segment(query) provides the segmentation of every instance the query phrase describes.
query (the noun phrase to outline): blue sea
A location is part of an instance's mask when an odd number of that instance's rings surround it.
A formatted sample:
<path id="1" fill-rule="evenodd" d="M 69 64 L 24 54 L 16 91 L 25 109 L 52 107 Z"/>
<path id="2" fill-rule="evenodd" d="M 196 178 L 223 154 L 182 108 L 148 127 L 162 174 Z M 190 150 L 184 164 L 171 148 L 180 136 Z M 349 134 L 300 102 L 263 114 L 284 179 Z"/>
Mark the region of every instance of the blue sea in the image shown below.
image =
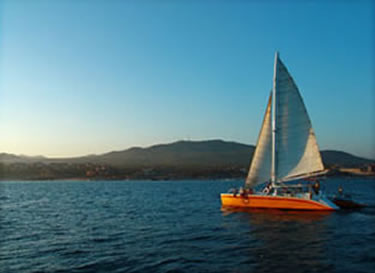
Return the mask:
<path id="1" fill-rule="evenodd" d="M 339 185 L 356 200 L 366 203 L 368 207 L 360 210 L 323 213 L 268 211 L 241 212 L 221 209 L 219 193 L 243 184 L 242 180 L 220 181 L 36 181 L 0 182 L 0 272 L 9 273 L 44 272 L 48 273 L 67 272 L 74 273 L 103 272 L 107 273 L 132 272 L 345 272 L 374 272 L 375 264 L 375 179 L 337 178 L 324 181 L 326 191 L 334 193 Z"/>

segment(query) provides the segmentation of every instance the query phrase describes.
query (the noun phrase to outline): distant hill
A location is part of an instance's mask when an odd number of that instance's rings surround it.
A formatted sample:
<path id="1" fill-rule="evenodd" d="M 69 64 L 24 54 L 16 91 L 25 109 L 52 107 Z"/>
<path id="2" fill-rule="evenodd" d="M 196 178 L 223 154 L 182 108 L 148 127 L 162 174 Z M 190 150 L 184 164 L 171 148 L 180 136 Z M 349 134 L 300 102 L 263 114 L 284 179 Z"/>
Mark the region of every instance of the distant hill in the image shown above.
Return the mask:
<path id="1" fill-rule="evenodd" d="M 52 159 L 40 156 L 36 157 L 19 156 L 3 153 L 0 154 L 0 162 L 5 164 L 16 163 L 33 163 L 37 162 L 46 163 L 57 163 L 80 164 L 89 163 L 109 165 L 118 168 L 152 168 L 156 167 L 194 169 L 232 167 L 248 168 L 255 149 L 254 145 L 248 145 L 234 142 L 230 142 L 219 140 L 210 140 L 206 141 L 180 141 L 168 144 L 157 145 L 146 148 L 142 148 L 136 147 L 121 151 L 115 151 L 99 155 L 93 155 L 82 157 Z M 356 167 L 360 167 L 366 164 L 374 163 L 375 161 L 359 157 L 340 151 L 327 150 L 321 152 L 325 166 Z"/>
<path id="2" fill-rule="evenodd" d="M 132 148 L 124 151 L 112 152 L 92 158 L 93 162 L 107 164 L 118 167 L 166 167 L 189 168 L 199 168 L 214 167 L 248 165 L 254 150 L 254 146 L 231 142 L 227 142 L 219 140 L 213 140 L 209 141 L 181 141 L 168 144 L 157 145 L 147 148 Z"/>
<path id="3" fill-rule="evenodd" d="M 355 156 L 351 154 L 345 152 L 332 150 L 326 150 L 321 152 L 322 157 L 323 161 L 326 166 L 331 166 L 335 165 L 346 168 L 351 168 L 360 167 L 367 164 L 375 163 L 375 160 L 368 159 Z"/>
<path id="4" fill-rule="evenodd" d="M 0 163 L 26 163 L 39 162 L 43 161 L 48 160 L 48 159 L 42 156 L 29 156 L 17 155 L 6 153 L 0 153 Z"/>

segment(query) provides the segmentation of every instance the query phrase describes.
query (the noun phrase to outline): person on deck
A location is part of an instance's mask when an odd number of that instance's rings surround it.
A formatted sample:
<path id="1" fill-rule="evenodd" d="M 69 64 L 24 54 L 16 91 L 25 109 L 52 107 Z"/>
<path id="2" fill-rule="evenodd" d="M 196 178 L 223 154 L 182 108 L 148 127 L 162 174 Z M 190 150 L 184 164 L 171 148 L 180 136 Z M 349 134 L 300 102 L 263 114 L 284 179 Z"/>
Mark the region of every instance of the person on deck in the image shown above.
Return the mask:
<path id="1" fill-rule="evenodd" d="M 338 192 L 339 196 L 343 196 L 343 189 L 341 185 L 340 185 L 338 189 Z"/>
<path id="2" fill-rule="evenodd" d="M 235 198 L 238 193 L 238 189 L 236 188 L 232 189 L 229 191 L 234 194 L 233 195 Z"/>
<path id="3" fill-rule="evenodd" d="M 242 196 L 244 195 L 244 190 L 241 186 L 239 190 L 239 195 Z"/>
<path id="4" fill-rule="evenodd" d="M 316 181 L 313 186 L 313 187 L 315 194 L 317 194 L 318 196 L 320 189 L 320 183 L 317 179 Z"/>
<path id="5" fill-rule="evenodd" d="M 263 193 L 266 195 L 268 195 L 270 192 L 272 188 L 272 183 L 269 182 L 265 188 L 263 189 Z"/>

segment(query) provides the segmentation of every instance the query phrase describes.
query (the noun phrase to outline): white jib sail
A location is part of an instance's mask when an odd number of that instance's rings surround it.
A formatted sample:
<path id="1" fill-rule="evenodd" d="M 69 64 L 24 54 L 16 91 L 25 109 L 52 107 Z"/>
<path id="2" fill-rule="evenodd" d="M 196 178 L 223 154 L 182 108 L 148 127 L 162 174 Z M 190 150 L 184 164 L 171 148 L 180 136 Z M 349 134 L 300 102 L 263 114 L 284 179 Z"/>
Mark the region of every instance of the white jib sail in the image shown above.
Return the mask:
<path id="1" fill-rule="evenodd" d="M 324 168 L 315 135 L 313 131 L 311 123 L 301 96 L 296 85 L 281 60 L 277 57 L 276 84 L 276 159 L 276 176 L 278 181 L 283 181 L 302 176 L 307 176 L 307 174 L 322 171 Z"/>
<path id="2" fill-rule="evenodd" d="M 256 185 L 270 180 L 271 171 L 272 145 L 271 120 L 271 112 L 272 96 L 271 92 L 268 102 L 263 122 L 253 157 L 248 175 L 246 181 L 246 187 L 252 188 Z"/>

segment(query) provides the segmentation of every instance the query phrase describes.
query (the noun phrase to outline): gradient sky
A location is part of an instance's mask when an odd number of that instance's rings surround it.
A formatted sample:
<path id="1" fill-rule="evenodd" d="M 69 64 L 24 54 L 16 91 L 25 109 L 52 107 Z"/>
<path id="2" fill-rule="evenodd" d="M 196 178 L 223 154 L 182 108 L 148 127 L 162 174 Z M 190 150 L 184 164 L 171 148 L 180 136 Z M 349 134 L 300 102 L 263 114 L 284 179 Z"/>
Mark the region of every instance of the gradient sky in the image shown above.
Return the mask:
<path id="1" fill-rule="evenodd" d="M 321 149 L 336 149 L 375 159 L 375 98 L 374 94 L 375 56 L 375 1 L 174 1 L 170 0 L 150 1 L 46 1 L 26 1 L 9 0 L 0 3 L 0 152 L 31 155 L 62 156 L 74 156 L 120 150 L 135 146 L 146 146 L 186 139 L 194 140 L 221 139 L 255 145 L 272 83 L 274 52 L 279 49 L 281 58 L 293 76 L 302 94 Z"/>

